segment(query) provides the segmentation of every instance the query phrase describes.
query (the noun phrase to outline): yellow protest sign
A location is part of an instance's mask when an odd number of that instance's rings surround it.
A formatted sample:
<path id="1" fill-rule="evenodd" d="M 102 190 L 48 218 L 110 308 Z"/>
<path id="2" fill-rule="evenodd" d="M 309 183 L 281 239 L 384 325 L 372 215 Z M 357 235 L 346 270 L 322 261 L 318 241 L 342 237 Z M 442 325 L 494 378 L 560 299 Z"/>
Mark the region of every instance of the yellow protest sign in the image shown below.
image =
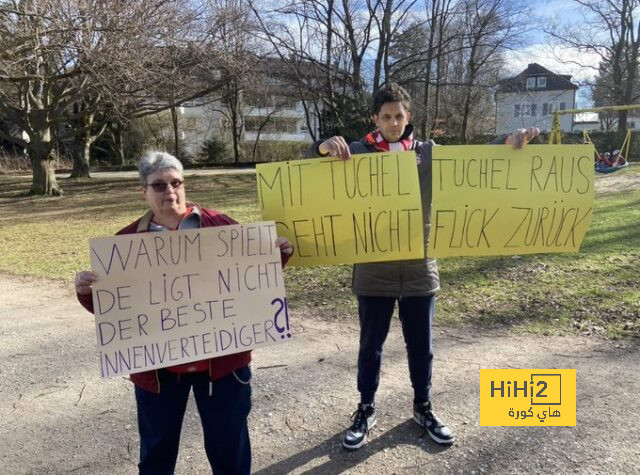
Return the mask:
<path id="1" fill-rule="evenodd" d="M 431 231 L 428 254 L 432 257 L 506 255 L 578 251 L 591 219 L 594 189 L 594 150 L 592 145 L 528 145 L 518 151 L 507 145 L 481 145 L 477 146 L 433 146 L 433 201 L 431 217 Z"/>
<path id="2" fill-rule="evenodd" d="M 423 221 L 415 152 L 390 152 L 383 153 L 355 155 L 349 160 L 344 161 L 334 158 L 324 158 L 263 164 L 256 166 L 258 196 L 263 219 L 276 221 L 278 235 L 288 237 L 294 246 L 294 254 L 288 264 L 302 266 L 396 260 L 421 258 L 424 254 Z"/>

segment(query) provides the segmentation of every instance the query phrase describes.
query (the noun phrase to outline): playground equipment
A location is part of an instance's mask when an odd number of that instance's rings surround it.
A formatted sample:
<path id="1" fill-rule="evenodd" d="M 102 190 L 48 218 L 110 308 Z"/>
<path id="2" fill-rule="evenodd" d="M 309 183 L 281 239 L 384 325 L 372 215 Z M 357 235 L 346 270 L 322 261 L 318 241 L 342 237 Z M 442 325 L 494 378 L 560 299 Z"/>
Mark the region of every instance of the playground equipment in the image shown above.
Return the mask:
<path id="1" fill-rule="evenodd" d="M 615 106 L 608 106 L 589 108 L 560 110 L 553 112 L 552 126 L 549 138 L 549 144 L 561 144 L 561 133 L 559 115 L 572 114 L 584 112 L 595 112 L 614 111 L 640 109 L 640 103 L 635 105 Z M 602 173 L 611 173 L 629 165 L 627 159 L 629 153 L 631 138 L 631 129 L 627 127 L 627 131 L 622 145 L 619 149 L 621 155 L 626 159 L 623 165 L 612 167 L 596 167 L 596 171 Z M 595 146 L 592 141 L 587 131 L 583 131 L 584 142 Z M 596 154 L 600 155 L 596 149 Z"/>

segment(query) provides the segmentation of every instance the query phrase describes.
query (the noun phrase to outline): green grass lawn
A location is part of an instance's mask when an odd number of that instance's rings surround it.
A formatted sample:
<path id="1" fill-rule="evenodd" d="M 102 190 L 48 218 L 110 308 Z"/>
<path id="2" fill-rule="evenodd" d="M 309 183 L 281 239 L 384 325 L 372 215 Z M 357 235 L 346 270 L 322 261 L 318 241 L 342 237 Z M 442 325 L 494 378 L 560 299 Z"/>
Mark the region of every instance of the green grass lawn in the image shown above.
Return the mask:
<path id="1" fill-rule="evenodd" d="M 487 326 L 509 326 L 545 334 L 575 331 L 617 337 L 640 334 L 640 188 L 629 191 L 599 193 L 595 201 L 595 210 L 590 229 L 579 253 L 567 254 L 445 259 L 439 261 L 442 285 L 437 316 L 439 323 Z M 0 176 L 0 272 L 68 280 L 78 271 L 89 268 L 87 240 L 91 237 L 111 235 L 147 210 L 135 178 L 76 180 L 60 180 L 65 193 L 63 198 L 35 198 L 24 195 L 31 181 L 26 177 Z M 314 268 L 288 268 L 287 273 L 287 290 L 293 309 L 303 307 L 326 318 L 353 318 L 356 313 L 355 301 L 350 290 L 350 265 Z M 220 209 L 241 222 L 259 221 L 254 175 L 219 175 L 188 178 L 188 198 L 207 207 Z M 635 166 L 618 173 L 640 178 L 640 167 Z"/>

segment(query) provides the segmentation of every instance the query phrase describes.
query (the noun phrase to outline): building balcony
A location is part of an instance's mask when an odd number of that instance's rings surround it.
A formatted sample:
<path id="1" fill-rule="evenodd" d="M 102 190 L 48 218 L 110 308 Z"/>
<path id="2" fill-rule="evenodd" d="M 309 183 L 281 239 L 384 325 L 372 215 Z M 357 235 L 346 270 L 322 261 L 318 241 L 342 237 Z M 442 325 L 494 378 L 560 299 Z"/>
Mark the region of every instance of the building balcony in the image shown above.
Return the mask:
<path id="1" fill-rule="evenodd" d="M 275 133 L 261 132 L 260 135 L 260 141 L 289 141 L 310 142 L 311 140 L 310 136 L 306 132 L 292 133 Z M 244 141 L 255 141 L 257 136 L 257 132 L 245 131 L 244 134 Z"/>

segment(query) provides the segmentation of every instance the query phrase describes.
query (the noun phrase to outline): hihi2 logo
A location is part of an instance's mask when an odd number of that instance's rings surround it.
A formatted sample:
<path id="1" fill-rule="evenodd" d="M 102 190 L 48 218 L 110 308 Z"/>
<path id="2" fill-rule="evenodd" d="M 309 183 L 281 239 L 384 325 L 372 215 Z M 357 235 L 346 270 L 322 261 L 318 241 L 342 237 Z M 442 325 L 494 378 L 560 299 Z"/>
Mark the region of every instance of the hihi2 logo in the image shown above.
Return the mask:
<path id="1" fill-rule="evenodd" d="M 576 426 L 576 369 L 480 369 L 480 426 Z"/>

